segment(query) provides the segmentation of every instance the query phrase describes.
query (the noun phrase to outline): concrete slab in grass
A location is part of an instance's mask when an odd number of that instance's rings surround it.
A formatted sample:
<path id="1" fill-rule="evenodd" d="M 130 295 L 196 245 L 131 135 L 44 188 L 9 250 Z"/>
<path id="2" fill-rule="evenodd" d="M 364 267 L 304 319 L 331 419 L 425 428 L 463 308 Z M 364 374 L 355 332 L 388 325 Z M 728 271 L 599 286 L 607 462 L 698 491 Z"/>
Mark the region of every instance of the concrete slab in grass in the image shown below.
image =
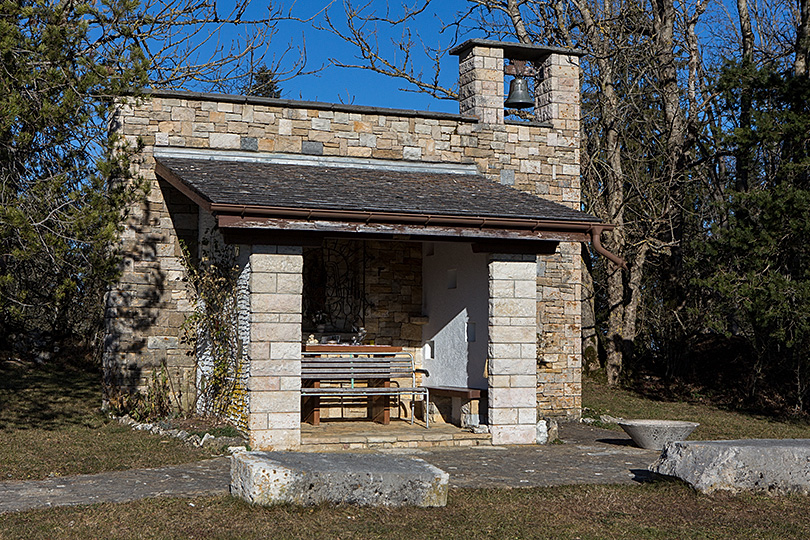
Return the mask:
<path id="1" fill-rule="evenodd" d="M 367 506 L 412 506 L 429 507 L 446 505 L 449 475 L 436 467 L 416 458 L 371 454 L 268 452 L 244 452 L 231 455 L 231 493 L 252 503 L 264 505 L 287 503 L 309 506 L 326 502 Z"/>
<path id="2" fill-rule="evenodd" d="M 682 479 L 699 491 L 706 493 L 723 490 L 732 492 L 761 491 L 777 494 L 786 493 L 797 493 L 810 494 L 810 439 L 758 439 L 752 440 L 698 441 L 680 441 L 667 444 L 658 460 L 649 468 L 653 472 Z"/>

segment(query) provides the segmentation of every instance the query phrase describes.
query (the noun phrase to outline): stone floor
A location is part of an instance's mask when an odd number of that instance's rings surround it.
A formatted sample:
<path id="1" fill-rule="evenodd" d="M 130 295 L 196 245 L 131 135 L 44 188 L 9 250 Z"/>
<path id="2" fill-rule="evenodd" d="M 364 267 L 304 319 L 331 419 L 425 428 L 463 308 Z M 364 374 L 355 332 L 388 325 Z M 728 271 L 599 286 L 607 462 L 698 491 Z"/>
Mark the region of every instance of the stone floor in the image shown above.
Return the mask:
<path id="1" fill-rule="evenodd" d="M 301 423 L 302 451 L 309 452 L 397 448 L 464 447 L 486 445 L 491 445 L 491 437 L 489 433 L 477 434 L 446 423 L 431 423 L 429 430 L 422 421 L 417 421 L 413 424 L 404 420 L 391 420 L 390 424 L 384 425 L 367 421 L 351 420 L 324 420 L 317 427 L 306 423 Z"/>

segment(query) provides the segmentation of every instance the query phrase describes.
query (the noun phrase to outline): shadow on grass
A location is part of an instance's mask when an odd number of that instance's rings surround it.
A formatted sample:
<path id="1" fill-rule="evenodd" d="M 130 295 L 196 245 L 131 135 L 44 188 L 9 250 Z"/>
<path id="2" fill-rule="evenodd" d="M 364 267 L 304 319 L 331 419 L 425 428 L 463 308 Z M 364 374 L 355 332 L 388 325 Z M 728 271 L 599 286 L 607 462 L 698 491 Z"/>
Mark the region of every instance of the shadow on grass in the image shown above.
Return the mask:
<path id="1" fill-rule="evenodd" d="M 0 364 L 0 430 L 16 430 L 35 429 L 52 430 L 72 426 L 97 427 L 102 421 L 100 413 L 101 399 L 100 371 L 97 367 L 83 363 L 73 366 L 58 364 L 49 364 L 39 365 L 6 360 Z"/>

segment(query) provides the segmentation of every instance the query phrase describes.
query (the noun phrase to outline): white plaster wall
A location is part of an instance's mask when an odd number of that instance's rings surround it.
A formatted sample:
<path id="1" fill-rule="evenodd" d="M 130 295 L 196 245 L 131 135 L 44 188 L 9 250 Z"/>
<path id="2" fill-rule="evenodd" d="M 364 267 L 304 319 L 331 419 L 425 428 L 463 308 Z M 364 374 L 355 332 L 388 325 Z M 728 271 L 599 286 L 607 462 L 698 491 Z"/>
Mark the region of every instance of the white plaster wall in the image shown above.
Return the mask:
<path id="1" fill-rule="evenodd" d="M 486 254 L 473 253 L 470 243 L 425 243 L 423 250 L 423 310 L 429 321 L 423 328 L 423 365 L 431 373 L 424 381 L 425 386 L 450 386 L 487 389 L 487 380 L 484 374 L 487 351 L 488 333 L 488 271 Z M 475 341 L 469 340 L 470 324 L 474 325 Z M 432 359 L 427 349 L 432 341 Z M 453 281 L 456 288 L 449 288 Z"/>

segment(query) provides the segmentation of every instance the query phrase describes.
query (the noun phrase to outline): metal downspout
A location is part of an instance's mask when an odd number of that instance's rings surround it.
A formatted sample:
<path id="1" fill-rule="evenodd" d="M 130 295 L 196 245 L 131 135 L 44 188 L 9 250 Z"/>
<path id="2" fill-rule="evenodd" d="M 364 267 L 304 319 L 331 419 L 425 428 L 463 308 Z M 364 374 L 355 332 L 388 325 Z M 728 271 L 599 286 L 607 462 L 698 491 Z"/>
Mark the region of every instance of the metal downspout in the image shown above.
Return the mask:
<path id="1" fill-rule="evenodd" d="M 612 253 L 602 246 L 600 237 L 602 232 L 606 229 L 613 229 L 613 226 L 600 226 L 596 225 L 589 229 L 588 233 L 590 234 L 593 247 L 595 251 L 609 260 L 624 270 L 628 270 L 625 260 L 618 256 Z"/>

